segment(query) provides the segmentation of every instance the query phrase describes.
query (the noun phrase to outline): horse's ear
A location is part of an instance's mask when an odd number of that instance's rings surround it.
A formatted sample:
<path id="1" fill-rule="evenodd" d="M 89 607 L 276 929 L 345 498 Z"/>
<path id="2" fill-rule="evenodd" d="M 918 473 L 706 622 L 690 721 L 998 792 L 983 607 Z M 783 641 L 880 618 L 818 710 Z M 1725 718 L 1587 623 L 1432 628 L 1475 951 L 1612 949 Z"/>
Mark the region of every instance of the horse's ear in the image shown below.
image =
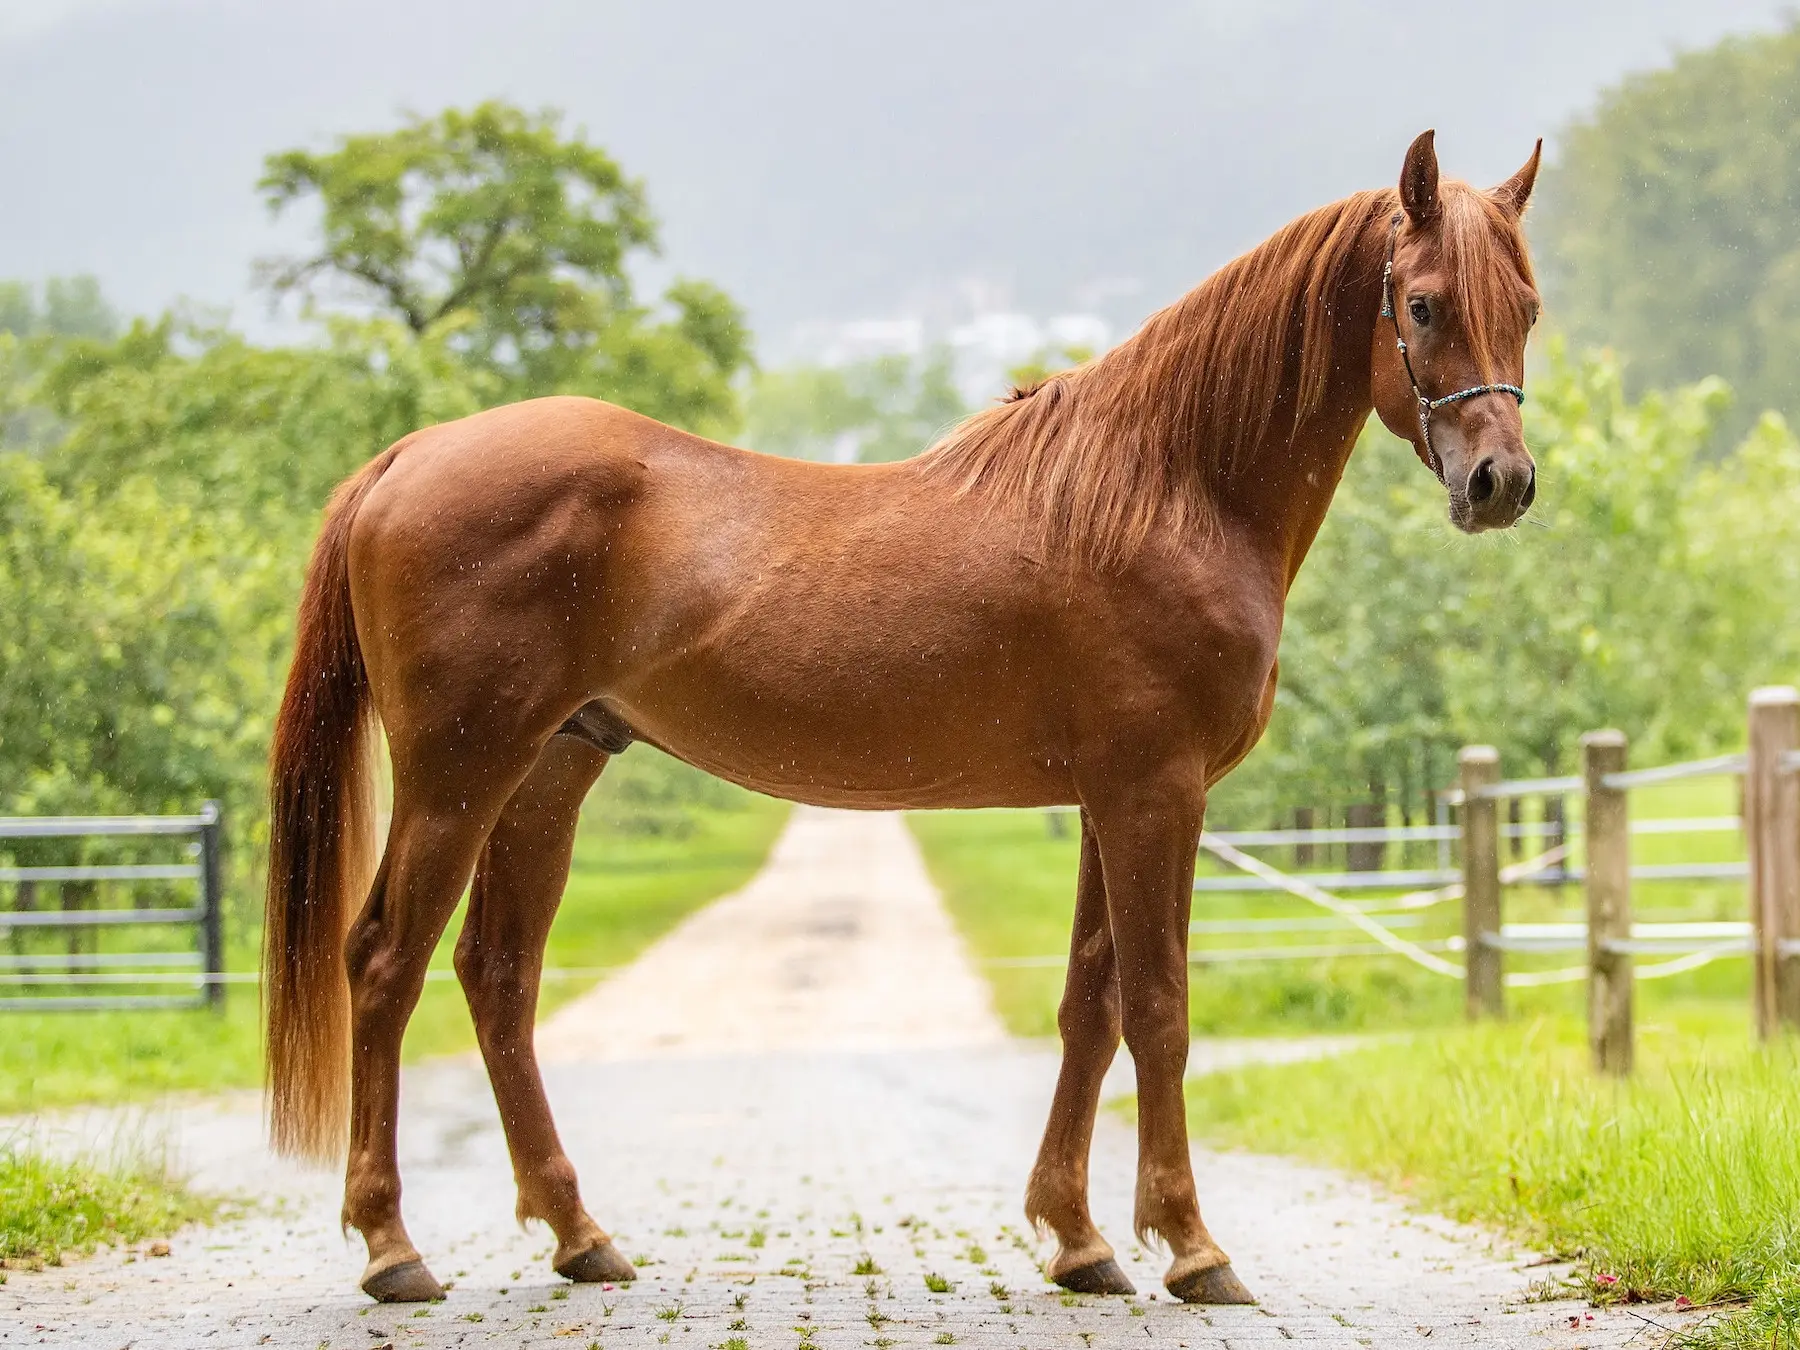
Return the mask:
<path id="1" fill-rule="evenodd" d="M 1439 213 L 1439 170 L 1435 147 L 1435 131 L 1427 130 L 1419 135 L 1409 147 L 1402 170 L 1399 187 L 1401 203 L 1411 223 L 1416 226 L 1429 225 Z"/>
<path id="2" fill-rule="evenodd" d="M 1522 215 L 1529 201 L 1540 165 L 1543 140 L 1539 137 L 1529 158 L 1523 167 L 1508 179 L 1493 189 L 1491 195 L 1510 210 L 1515 217 Z"/>

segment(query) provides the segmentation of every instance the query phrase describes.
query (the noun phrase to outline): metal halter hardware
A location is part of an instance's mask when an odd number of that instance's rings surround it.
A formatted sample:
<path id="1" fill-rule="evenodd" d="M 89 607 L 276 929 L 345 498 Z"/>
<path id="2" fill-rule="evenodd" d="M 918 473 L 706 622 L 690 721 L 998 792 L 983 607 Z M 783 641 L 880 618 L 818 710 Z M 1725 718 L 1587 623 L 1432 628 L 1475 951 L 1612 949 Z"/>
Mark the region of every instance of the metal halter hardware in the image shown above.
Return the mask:
<path id="1" fill-rule="evenodd" d="M 1511 394 L 1521 406 L 1526 396 L 1521 386 L 1505 383 L 1495 383 L 1472 386 L 1436 399 L 1429 399 L 1421 389 L 1412 365 L 1407 345 L 1401 333 L 1395 308 L 1391 281 L 1397 237 L 1403 214 L 1398 212 L 1392 217 L 1387 255 L 1382 276 L 1382 301 L 1381 316 L 1387 318 L 1393 326 L 1397 348 L 1402 358 L 1412 391 L 1417 402 L 1417 414 L 1428 465 L 1441 482 L 1445 482 L 1443 466 L 1430 440 L 1430 415 L 1436 409 L 1481 395 L 1497 392 Z"/>

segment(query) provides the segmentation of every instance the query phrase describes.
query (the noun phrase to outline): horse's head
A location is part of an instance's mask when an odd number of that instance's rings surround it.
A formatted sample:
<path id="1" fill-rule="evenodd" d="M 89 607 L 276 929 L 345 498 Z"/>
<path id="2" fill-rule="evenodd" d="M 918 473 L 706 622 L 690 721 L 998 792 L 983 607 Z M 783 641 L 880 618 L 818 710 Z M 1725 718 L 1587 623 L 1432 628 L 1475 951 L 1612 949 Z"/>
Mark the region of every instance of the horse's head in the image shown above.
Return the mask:
<path id="1" fill-rule="evenodd" d="M 1524 443 L 1519 405 L 1523 402 L 1524 350 L 1539 304 L 1520 221 L 1538 171 L 1541 141 L 1520 172 L 1489 192 L 1440 178 L 1432 131 L 1414 140 L 1401 173 L 1398 209 L 1389 227 L 1383 301 L 1372 350 L 1374 405 L 1386 427 L 1409 442 L 1447 488 L 1451 522 L 1467 533 L 1512 526 L 1535 500 L 1535 464 Z"/>

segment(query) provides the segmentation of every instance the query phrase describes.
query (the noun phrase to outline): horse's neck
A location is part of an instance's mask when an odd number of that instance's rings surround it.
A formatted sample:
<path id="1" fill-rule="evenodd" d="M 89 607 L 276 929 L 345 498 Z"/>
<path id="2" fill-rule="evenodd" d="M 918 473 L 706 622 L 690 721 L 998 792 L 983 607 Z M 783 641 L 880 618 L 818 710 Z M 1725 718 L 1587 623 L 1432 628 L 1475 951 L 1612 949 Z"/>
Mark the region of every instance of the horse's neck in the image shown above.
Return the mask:
<path id="1" fill-rule="evenodd" d="M 1373 409 L 1370 362 L 1373 327 L 1380 307 L 1380 238 L 1365 239 L 1361 248 L 1370 254 L 1346 270 L 1347 278 L 1333 302 L 1332 311 L 1337 316 L 1328 369 L 1332 372 L 1318 406 L 1301 419 L 1290 440 L 1282 426 L 1273 427 L 1252 462 L 1213 488 L 1220 513 L 1284 574 L 1284 585 L 1290 587 L 1323 522 L 1359 435 Z"/>

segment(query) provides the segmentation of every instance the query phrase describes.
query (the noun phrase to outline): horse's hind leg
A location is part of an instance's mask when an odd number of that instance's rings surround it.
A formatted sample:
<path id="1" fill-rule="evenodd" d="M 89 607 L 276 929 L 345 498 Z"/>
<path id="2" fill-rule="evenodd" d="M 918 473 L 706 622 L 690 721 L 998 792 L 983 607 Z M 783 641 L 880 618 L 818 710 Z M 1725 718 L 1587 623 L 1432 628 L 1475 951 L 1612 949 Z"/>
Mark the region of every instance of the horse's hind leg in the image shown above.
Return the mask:
<path id="1" fill-rule="evenodd" d="M 1074 924 L 1064 993 L 1058 1014 L 1063 1056 L 1047 1127 L 1026 1193 L 1026 1215 L 1035 1224 L 1052 1230 L 1059 1246 L 1046 1270 L 1047 1277 L 1066 1288 L 1083 1293 L 1131 1294 L 1136 1290 L 1114 1260 L 1114 1252 L 1092 1221 L 1088 1196 L 1089 1158 L 1102 1081 L 1121 1040 L 1120 996 L 1100 856 L 1091 825 L 1084 811 Z"/>
<path id="2" fill-rule="evenodd" d="M 517 1218 L 544 1220 L 559 1240 L 552 1262 L 557 1273 L 579 1282 L 633 1280 L 636 1273 L 581 1204 L 575 1170 L 561 1147 L 535 1057 L 533 1031 L 545 943 L 567 879 L 580 805 L 609 758 L 599 748 L 571 736 L 555 736 L 501 814 L 478 864 L 467 917 L 456 949 L 456 968 L 468 999 L 512 1157 L 518 1190 Z"/>
<path id="3" fill-rule="evenodd" d="M 351 1133 L 342 1221 L 363 1235 L 370 1255 L 361 1283 L 366 1293 L 384 1303 L 440 1299 L 444 1292 L 422 1262 L 402 1223 L 396 1137 L 401 1045 L 405 1028 L 422 990 L 430 957 L 460 896 L 490 829 L 526 767 L 500 756 L 465 762 L 422 761 L 396 750 L 396 795 L 386 851 L 366 905 L 348 930 L 345 950 L 351 1000 Z"/>

